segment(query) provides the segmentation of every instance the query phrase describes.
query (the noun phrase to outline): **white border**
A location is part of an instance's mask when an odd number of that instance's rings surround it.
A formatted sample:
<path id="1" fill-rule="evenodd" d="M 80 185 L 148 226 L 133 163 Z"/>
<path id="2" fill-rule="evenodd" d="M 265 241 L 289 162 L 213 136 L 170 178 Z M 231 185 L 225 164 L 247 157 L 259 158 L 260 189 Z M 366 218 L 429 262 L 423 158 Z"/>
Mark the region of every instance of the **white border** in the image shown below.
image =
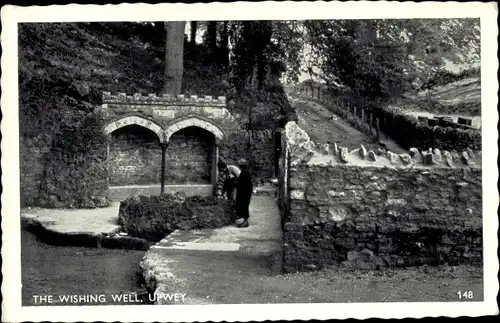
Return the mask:
<path id="1" fill-rule="evenodd" d="M 386 318 L 395 318 L 435 316 L 473 316 L 494 314 L 498 313 L 496 298 L 498 290 L 497 227 L 498 190 L 495 183 L 498 178 L 497 159 L 497 95 L 498 85 L 496 74 L 498 69 L 497 50 L 497 6 L 493 3 L 426 2 L 421 3 L 403 2 L 364 2 L 266 2 L 252 3 L 246 2 L 199 4 L 167 4 L 77 5 L 30 7 L 4 6 L 1 11 L 2 33 L 2 91 L 1 104 L 3 116 L 1 127 L 3 139 L 1 144 L 2 152 L 2 229 L 3 285 L 2 321 L 141 321 L 232 321 L 306 319 L 355 318 L 361 319 L 373 317 Z M 19 158 L 17 28 L 16 22 L 122 21 L 213 20 L 283 19 L 386 18 L 441 18 L 446 17 L 481 17 L 482 92 L 483 166 L 483 216 L 484 248 L 484 302 L 402 303 L 298 304 L 248 305 L 189 305 L 145 307 L 137 306 L 54 307 L 21 307 L 21 281 L 19 200 Z"/>

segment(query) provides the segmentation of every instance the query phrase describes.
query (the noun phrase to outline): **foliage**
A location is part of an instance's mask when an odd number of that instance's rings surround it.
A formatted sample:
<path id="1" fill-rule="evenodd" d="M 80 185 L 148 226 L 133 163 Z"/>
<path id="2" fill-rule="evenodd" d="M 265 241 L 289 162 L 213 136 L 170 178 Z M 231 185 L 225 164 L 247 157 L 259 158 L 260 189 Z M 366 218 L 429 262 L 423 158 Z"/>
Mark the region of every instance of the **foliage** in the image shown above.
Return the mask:
<path id="1" fill-rule="evenodd" d="M 91 114 L 71 123 L 61 123 L 52 143 L 51 151 L 45 157 L 45 176 L 41 184 L 40 204 L 47 207 L 93 208 L 107 206 L 108 202 L 106 197 L 107 185 L 106 153 L 107 145 L 107 139 L 101 130 L 103 125 L 101 116 L 97 114 Z"/>
<path id="2" fill-rule="evenodd" d="M 378 19 L 376 20 L 318 20 L 299 22 L 282 22 L 280 29 L 282 35 L 302 34 L 301 38 L 306 44 L 302 46 L 296 42 L 297 37 L 283 37 L 284 43 L 282 47 L 288 49 L 288 67 L 295 70 L 286 72 L 293 78 L 299 65 L 305 66 L 306 71 L 333 89 L 343 85 L 350 88 L 357 96 L 369 99 L 375 98 L 386 99 L 399 96 L 404 91 L 417 91 L 419 88 L 451 65 L 456 69 L 465 67 L 469 69 L 478 64 L 480 59 L 479 52 L 480 30 L 478 19 Z"/>
<path id="3" fill-rule="evenodd" d="M 479 21 L 475 20 L 460 21 L 455 19 L 402 19 L 400 20 L 356 20 L 310 21 L 306 23 L 314 51 L 322 60 L 317 62 L 327 82 L 332 81 L 346 85 L 364 97 L 394 97 L 406 90 L 416 89 L 422 83 L 445 66 L 444 58 L 456 60 L 459 56 L 469 63 L 477 62 L 479 46 L 473 40 L 479 40 L 478 29 L 469 27 Z M 461 45 L 461 50 L 452 50 Z"/>

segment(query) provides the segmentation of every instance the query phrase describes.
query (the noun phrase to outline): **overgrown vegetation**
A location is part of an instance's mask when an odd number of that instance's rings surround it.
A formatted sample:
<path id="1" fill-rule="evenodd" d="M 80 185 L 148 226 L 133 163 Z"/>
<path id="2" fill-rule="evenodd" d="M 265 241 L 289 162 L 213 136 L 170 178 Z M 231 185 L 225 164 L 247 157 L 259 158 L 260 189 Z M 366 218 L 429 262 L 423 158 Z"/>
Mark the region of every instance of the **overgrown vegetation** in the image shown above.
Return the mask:
<path id="1" fill-rule="evenodd" d="M 305 68 L 312 78 L 325 84 L 331 89 L 348 88 L 359 106 L 371 101 L 387 101 L 397 99 L 404 93 L 415 93 L 423 89 L 479 74 L 480 50 L 480 32 L 479 19 L 376 19 L 374 20 L 319 20 L 299 22 L 295 21 L 287 22 L 288 34 L 298 32 L 305 41 L 305 46 L 299 47 L 294 44 L 288 48 L 300 52 L 292 57 L 299 59 L 305 55 L 309 57 L 306 61 Z"/>
<path id="2" fill-rule="evenodd" d="M 230 224 L 234 219 L 234 209 L 232 201 L 222 200 L 212 197 L 207 197 L 195 196 L 184 198 L 177 195 L 172 195 L 168 194 L 160 196 L 136 196 L 128 198 L 120 203 L 119 216 L 119 223 L 122 227 L 129 235 L 147 239 L 153 241 L 159 241 L 172 232 L 178 229 L 187 230 L 192 229 L 215 228 Z"/>

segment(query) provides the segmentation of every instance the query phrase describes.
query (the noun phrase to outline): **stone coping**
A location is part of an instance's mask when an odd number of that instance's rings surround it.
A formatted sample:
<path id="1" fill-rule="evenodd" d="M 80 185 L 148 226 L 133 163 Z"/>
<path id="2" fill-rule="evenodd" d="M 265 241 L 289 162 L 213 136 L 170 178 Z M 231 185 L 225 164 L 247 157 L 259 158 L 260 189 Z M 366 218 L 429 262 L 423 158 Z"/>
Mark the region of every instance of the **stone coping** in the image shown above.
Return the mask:
<path id="1" fill-rule="evenodd" d="M 102 98 L 103 104 L 110 103 L 135 104 L 157 104 L 180 105 L 201 105 L 226 106 L 226 96 L 218 96 L 218 97 L 206 95 L 202 96 L 194 95 L 172 95 L 166 94 L 159 96 L 153 93 L 152 94 L 144 95 L 140 93 L 135 93 L 132 95 L 128 95 L 125 93 L 119 93 L 113 94 L 109 92 L 103 92 Z"/>
<path id="2" fill-rule="evenodd" d="M 415 148 L 411 148 L 408 154 L 399 154 L 386 150 L 382 150 L 375 152 L 371 150 L 369 151 L 362 145 L 358 148 L 351 151 L 337 143 L 330 144 L 317 144 L 313 142 L 305 131 L 298 126 L 296 122 L 288 122 L 284 130 L 284 137 L 285 145 L 290 152 L 292 157 L 291 162 L 292 167 L 302 164 L 306 164 L 310 166 L 331 166 L 339 164 L 351 166 L 370 167 L 394 167 L 417 168 L 481 168 L 481 151 L 474 152 L 471 148 L 461 152 L 451 151 L 428 148 L 430 149 L 420 151 Z"/>

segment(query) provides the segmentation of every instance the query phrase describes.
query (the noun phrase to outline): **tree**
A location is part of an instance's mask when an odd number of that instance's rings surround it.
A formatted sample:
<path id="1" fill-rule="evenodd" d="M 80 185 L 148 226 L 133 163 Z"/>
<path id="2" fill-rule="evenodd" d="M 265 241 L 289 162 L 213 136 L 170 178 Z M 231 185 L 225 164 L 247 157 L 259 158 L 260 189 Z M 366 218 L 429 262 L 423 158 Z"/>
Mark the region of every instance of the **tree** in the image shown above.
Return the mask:
<path id="1" fill-rule="evenodd" d="M 404 92 L 417 90 L 437 73 L 443 70 L 447 60 L 471 66 L 479 62 L 479 19 L 377 19 L 375 20 L 349 20 L 305 21 L 306 37 L 312 48 L 315 67 L 321 71 L 319 76 L 328 84 L 341 84 L 350 88 L 360 97 L 386 99 L 399 96 Z"/>
<path id="2" fill-rule="evenodd" d="M 162 93 L 175 95 L 181 93 L 184 63 L 183 54 L 184 56 L 184 41 L 185 21 L 172 21 L 170 22 L 165 22 L 166 39 L 165 44 L 165 60 L 164 81 L 164 85 Z"/>
<path id="3" fill-rule="evenodd" d="M 217 21 L 211 21 L 207 22 L 207 39 L 209 51 L 211 53 L 216 53 L 217 49 Z"/>
<path id="4" fill-rule="evenodd" d="M 194 47 L 196 43 L 197 24 L 197 21 L 191 21 L 190 24 L 190 45 Z"/>

